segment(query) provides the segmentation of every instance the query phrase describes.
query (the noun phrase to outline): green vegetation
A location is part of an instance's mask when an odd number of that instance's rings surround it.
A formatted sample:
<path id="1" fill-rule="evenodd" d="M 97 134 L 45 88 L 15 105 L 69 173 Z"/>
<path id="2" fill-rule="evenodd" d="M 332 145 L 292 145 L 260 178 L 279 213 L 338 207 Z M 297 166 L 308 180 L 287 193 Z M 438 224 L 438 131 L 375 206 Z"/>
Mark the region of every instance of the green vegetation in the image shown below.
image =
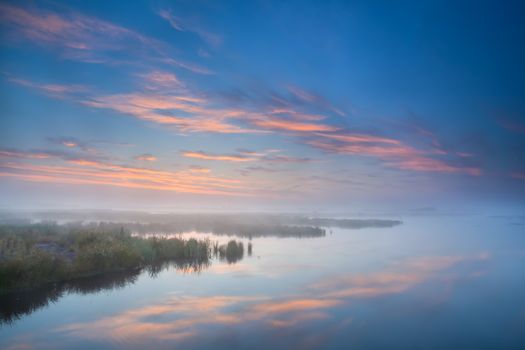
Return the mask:
<path id="1" fill-rule="evenodd" d="M 208 262 L 211 257 L 212 243 L 208 240 L 172 238 L 143 238 L 133 236 L 122 228 L 110 228 L 104 225 L 86 227 L 79 225 L 43 224 L 12 226 L 0 226 L 0 293 L 21 289 L 33 288 L 46 283 L 63 281 L 113 271 L 132 269 L 151 268 L 153 272 L 159 264 L 173 261 L 189 267 Z"/>
<path id="2" fill-rule="evenodd" d="M 229 263 L 234 263 L 242 259 L 244 255 L 244 247 L 242 242 L 238 242 L 234 240 L 230 240 L 227 245 L 223 245 L 218 247 L 218 256 L 221 260 L 225 260 Z"/>

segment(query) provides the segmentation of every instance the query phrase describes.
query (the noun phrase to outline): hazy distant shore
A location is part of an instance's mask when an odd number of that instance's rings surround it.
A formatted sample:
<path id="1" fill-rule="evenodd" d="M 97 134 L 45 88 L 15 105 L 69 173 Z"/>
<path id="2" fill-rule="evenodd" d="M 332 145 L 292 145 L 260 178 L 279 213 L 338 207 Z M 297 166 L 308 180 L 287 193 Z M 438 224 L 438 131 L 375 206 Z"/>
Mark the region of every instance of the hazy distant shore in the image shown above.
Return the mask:
<path id="1" fill-rule="evenodd" d="M 184 239 L 174 235 L 190 232 L 211 233 L 249 239 L 268 236 L 305 238 L 324 237 L 328 228 L 358 229 L 368 227 L 384 228 L 399 225 L 402 221 L 375 219 L 348 219 L 316 218 L 294 215 L 258 214 L 154 214 L 130 212 L 97 212 L 91 213 L 69 212 L 35 213 L 26 217 L 3 213 L 0 218 L 0 293 L 20 289 L 34 288 L 46 283 L 57 282 L 114 271 L 142 268 L 167 261 L 173 261 L 182 268 L 200 268 L 210 263 L 210 259 L 215 256 L 233 263 L 240 259 L 244 253 L 243 243 L 232 240 L 226 245 L 222 246 L 205 239 Z M 151 233 L 171 235 L 163 237 L 142 236 Z M 251 255 L 251 241 L 247 248 Z"/>

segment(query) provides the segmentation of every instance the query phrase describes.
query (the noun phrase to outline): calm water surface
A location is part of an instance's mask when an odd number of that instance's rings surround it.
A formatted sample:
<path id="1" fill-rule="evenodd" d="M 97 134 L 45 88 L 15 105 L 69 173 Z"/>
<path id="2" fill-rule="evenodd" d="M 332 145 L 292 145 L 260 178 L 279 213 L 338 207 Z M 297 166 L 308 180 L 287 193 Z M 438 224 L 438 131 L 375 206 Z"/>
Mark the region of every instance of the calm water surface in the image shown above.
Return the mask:
<path id="1" fill-rule="evenodd" d="M 525 218 L 469 216 L 461 217 L 404 218 L 404 224 L 396 227 L 352 230 L 334 229 L 321 238 L 288 238 L 266 237 L 252 239 L 253 254 L 235 263 L 215 260 L 197 273 L 175 266 L 154 271 L 132 272 L 41 291 L 12 300 L 4 300 L 3 322 L 0 326 L 0 349 L 52 349 L 59 348 L 112 349 L 118 348 L 183 349 L 313 349 L 320 348 L 343 349 L 442 349 L 461 348 L 484 349 L 525 349 Z M 233 237 L 208 235 L 224 243 Z M 248 239 L 241 239 L 247 247 Z M 189 233 L 201 237 L 205 234 Z"/>

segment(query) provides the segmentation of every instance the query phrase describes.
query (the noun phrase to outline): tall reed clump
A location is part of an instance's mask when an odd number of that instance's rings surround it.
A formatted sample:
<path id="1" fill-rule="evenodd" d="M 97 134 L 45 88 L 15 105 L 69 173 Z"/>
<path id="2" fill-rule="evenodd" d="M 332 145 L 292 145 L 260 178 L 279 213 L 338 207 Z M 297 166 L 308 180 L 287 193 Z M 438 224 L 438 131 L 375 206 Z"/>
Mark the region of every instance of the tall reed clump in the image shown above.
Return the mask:
<path id="1" fill-rule="evenodd" d="M 194 263 L 206 263 L 210 259 L 212 251 L 212 243 L 208 240 L 173 238 L 144 238 L 133 236 L 122 229 L 110 229 L 102 226 L 98 228 L 66 227 L 55 225 L 32 225 L 28 226 L 0 226 L 0 293 L 21 288 L 31 288 L 47 282 L 56 282 L 112 271 L 140 268 L 153 264 L 171 261 Z"/>

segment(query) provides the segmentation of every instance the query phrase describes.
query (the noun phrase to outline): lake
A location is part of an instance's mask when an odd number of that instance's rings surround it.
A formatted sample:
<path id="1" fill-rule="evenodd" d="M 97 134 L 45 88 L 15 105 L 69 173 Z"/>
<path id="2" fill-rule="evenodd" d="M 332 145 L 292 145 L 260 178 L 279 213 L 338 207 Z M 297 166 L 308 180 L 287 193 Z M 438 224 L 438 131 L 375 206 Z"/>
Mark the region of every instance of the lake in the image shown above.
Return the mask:
<path id="1" fill-rule="evenodd" d="M 122 272 L 62 285 L 50 286 L 1 301 L 0 349 L 54 349 L 58 348 L 99 349 L 209 349 L 417 349 L 524 349 L 525 343 L 525 217 L 471 216 L 403 216 L 403 224 L 394 227 L 353 229 L 327 228 L 326 235 L 318 237 L 286 238 L 268 236 L 249 238 L 191 232 L 182 236 L 208 237 L 222 243 L 236 239 L 253 246 L 251 255 L 245 250 L 244 256 L 236 261 L 215 259 L 207 266 L 181 267 L 173 264 L 143 271 Z"/>

